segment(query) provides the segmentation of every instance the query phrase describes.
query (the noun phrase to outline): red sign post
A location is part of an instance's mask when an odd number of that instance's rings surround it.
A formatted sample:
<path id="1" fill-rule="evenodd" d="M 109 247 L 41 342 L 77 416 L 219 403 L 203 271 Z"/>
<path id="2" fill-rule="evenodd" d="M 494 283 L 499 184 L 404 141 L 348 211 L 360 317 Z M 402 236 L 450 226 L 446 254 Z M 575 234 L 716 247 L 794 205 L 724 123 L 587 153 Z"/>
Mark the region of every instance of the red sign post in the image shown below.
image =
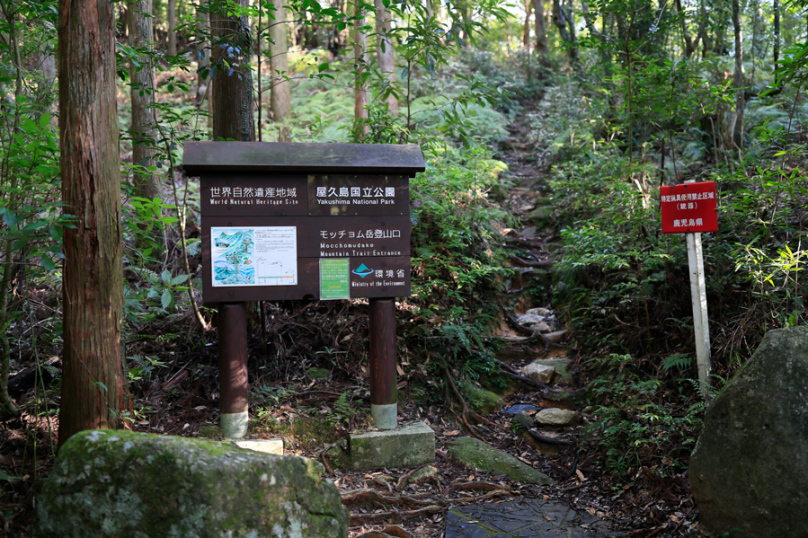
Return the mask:
<path id="1" fill-rule="evenodd" d="M 684 184 L 660 187 L 660 196 L 663 233 L 685 233 L 687 243 L 697 360 L 701 390 L 704 399 L 709 399 L 710 343 L 705 279 L 701 238 L 701 232 L 714 232 L 718 230 L 717 215 L 717 199 L 715 181 L 696 183 L 691 181 Z"/>

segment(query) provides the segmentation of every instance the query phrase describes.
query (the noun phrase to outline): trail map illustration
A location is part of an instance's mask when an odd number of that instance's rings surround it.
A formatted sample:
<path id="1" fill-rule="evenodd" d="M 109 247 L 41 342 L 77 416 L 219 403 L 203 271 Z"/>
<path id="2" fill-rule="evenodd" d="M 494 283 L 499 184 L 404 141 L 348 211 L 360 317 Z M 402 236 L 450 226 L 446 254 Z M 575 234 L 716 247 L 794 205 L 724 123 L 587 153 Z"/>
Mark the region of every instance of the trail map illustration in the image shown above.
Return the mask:
<path id="1" fill-rule="evenodd" d="M 255 227 L 251 228 L 233 227 L 211 227 L 212 284 L 214 287 L 235 286 L 289 286 L 298 284 L 296 227 L 291 226 L 283 227 Z"/>

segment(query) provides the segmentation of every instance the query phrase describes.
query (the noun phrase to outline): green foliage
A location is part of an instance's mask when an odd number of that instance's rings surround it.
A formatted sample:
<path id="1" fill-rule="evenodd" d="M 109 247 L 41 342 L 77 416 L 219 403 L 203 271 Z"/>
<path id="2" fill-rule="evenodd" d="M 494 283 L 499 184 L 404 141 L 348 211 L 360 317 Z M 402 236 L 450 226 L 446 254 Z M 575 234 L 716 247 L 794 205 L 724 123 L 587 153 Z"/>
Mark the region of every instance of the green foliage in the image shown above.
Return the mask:
<path id="1" fill-rule="evenodd" d="M 342 393 L 334 403 L 332 408 L 328 409 L 326 415 L 328 420 L 334 428 L 344 427 L 349 425 L 353 417 L 359 413 L 352 405 L 348 398 L 348 393 Z"/>
<path id="2" fill-rule="evenodd" d="M 430 349 L 440 349 L 443 358 L 459 360 L 475 377 L 490 370 L 490 359 L 481 351 L 485 349 L 483 340 L 495 319 L 495 302 L 490 299 L 510 270 L 504 264 L 505 257 L 500 248 L 500 228 L 512 223 L 512 218 L 489 199 L 489 193 L 499 185 L 498 173 L 501 169 L 481 147 L 466 151 L 447 148 L 432 155 L 427 171 L 411 181 L 412 212 L 413 278 L 413 303 L 420 322 L 413 335 L 417 340 L 430 341 Z"/>
<path id="3" fill-rule="evenodd" d="M 644 378 L 635 371 L 632 365 L 635 361 L 631 356 L 612 354 L 606 358 L 590 360 L 590 366 L 598 370 L 600 375 L 587 386 L 588 410 L 595 420 L 584 428 L 584 434 L 589 445 L 605 454 L 604 464 L 607 471 L 621 475 L 617 486 L 634 478 L 633 473 L 643 466 L 653 469 L 658 476 L 667 477 L 674 475 L 687 467 L 687 458 L 701 427 L 700 415 L 705 404 L 688 404 L 687 399 L 680 396 L 661 394 L 661 382 L 654 378 Z"/>

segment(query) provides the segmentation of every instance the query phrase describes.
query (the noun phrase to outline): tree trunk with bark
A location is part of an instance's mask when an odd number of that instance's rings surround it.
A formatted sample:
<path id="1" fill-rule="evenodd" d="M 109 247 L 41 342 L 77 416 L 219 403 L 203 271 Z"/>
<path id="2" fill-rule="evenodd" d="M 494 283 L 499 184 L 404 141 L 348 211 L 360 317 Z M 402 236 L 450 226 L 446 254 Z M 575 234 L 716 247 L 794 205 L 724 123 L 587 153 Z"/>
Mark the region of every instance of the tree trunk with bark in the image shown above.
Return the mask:
<path id="1" fill-rule="evenodd" d="M 579 58 L 577 46 L 576 27 L 574 12 L 573 0 L 568 0 L 567 9 L 567 22 L 569 26 L 570 48 L 569 55 L 572 63 L 577 63 Z"/>
<path id="2" fill-rule="evenodd" d="M 533 0 L 534 4 L 535 34 L 536 32 L 536 51 L 541 65 L 545 67 L 549 67 L 549 50 L 547 34 L 544 0 Z"/>
<path id="3" fill-rule="evenodd" d="M 227 1 L 210 2 L 210 13 L 213 56 L 212 60 L 215 70 L 212 83 L 213 89 L 213 135 L 215 139 L 231 139 L 239 141 L 255 141 L 255 127 L 253 117 L 252 83 L 251 74 L 247 66 L 251 49 L 250 42 L 249 23 L 245 17 L 227 16 Z M 237 0 L 236 4 L 245 8 L 248 4 L 248 0 Z"/>
<path id="4" fill-rule="evenodd" d="M 168 0 L 168 41 L 167 54 L 170 56 L 176 56 L 177 52 L 176 31 L 176 0 Z"/>
<path id="5" fill-rule="evenodd" d="M 526 52 L 530 52 L 530 42 L 531 44 L 530 36 L 532 0 L 523 0 L 523 7 L 525 11 L 525 18 L 523 26 L 523 36 L 522 38 L 523 48 Z"/>
<path id="6" fill-rule="evenodd" d="M 780 4 L 779 0 L 773 0 L 773 59 L 774 69 L 777 69 L 777 63 L 780 58 L 780 43 L 781 35 L 780 12 Z"/>
<path id="7" fill-rule="evenodd" d="M 353 25 L 354 61 L 354 110 L 355 114 L 354 127 L 355 140 L 360 141 L 364 140 L 368 133 L 368 125 L 363 121 L 368 119 L 368 110 L 367 85 L 363 75 L 367 72 L 366 56 L 367 44 L 366 30 L 361 29 L 366 25 L 365 10 L 357 1 L 353 1 L 353 6 L 355 19 Z"/>
<path id="8" fill-rule="evenodd" d="M 62 197 L 65 204 L 64 212 L 75 216 L 74 227 L 64 229 L 63 302 L 63 371 L 59 435 L 60 446 L 76 432 L 94 428 L 113 428 L 119 426 L 124 404 L 124 382 L 120 342 L 123 301 L 122 237 L 121 233 L 119 133 L 116 104 L 115 3 L 95 0 L 62 0 L 59 10 L 58 42 Z"/>
<path id="9" fill-rule="evenodd" d="M 285 6 L 286 0 L 274 0 L 276 11 L 274 12 L 275 20 L 270 22 L 269 35 L 273 43 L 270 49 L 271 88 L 270 92 L 271 110 L 274 122 L 281 123 L 290 114 L 291 106 L 290 84 L 287 79 L 288 75 L 288 25 Z"/>
<path id="10" fill-rule="evenodd" d="M 152 200 L 158 195 L 157 178 L 146 169 L 154 164 L 155 145 L 157 139 L 155 127 L 155 112 L 152 106 L 154 102 L 154 72 L 151 59 L 152 13 L 152 0 L 135 0 L 130 5 L 128 11 L 128 26 L 131 46 L 145 51 L 140 57 L 139 65 L 134 63 L 130 66 L 131 88 L 130 94 L 132 110 L 131 134 L 133 146 L 133 163 L 136 167 L 133 173 L 133 178 L 136 195 Z"/>
<path id="11" fill-rule="evenodd" d="M 377 60 L 379 69 L 384 79 L 385 87 L 381 92 L 388 92 L 395 82 L 395 62 L 391 31 L 391 18 L 387 9 L 382 0 L 375 0 L 377 43 Z M 394 94 L 389 92 L 386 102 L 390 115 L 396 116 L 398 110 L 398 103 Z"/>
<path id="12" fill-rule="evenodd" d="M 740 0 L 732 0 L 732 19 L 734 30 L 735 62 L 735 66 L 733 80 L 733 85 L 736 95 L 735 110 L 730 121 L 728 132 L 734 144 L 739 148 L 743 148 L 744 119 L 745 101 L 744 88 L 745 84 L 743 68 L 743 44 L 742 29 L 740 17 Z"/>

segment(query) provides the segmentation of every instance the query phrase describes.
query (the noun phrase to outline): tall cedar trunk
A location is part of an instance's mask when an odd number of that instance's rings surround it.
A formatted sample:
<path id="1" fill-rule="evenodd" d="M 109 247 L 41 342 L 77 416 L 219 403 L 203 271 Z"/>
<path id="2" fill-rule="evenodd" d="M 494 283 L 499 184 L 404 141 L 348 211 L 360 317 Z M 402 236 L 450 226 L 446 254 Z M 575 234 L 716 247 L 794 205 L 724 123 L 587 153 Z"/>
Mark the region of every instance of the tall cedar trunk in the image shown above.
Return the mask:
<path id="1" fill-rule="evenodd" d="M 196 43 L 197 73 L 197 92 L 196 99 L 197 103 L 201 103 L 202 99 L 208 97 L 209 74 L 208 70 L 210 66 L 210 43 L 206 36 L 210 33 L 209 15 L 207 9 L 206 2 L 201 2 L 196 11 L 196 16 L 199 38 L 205 36 L 204 39 L 199 39 Z"/>
<path id="2" fill-rule="evenodd" d="M 734 30 L 735 62 L 735 67 L 733 79 L 733 87 L 736 93 L 735 116 L 734 126 L 730 134 L 735 145 L 739 148 L 743 147 L 744 118 L 745 100 L 744 92 L 743 53 L 743 47 L 742 28 L 740 18 L 740 0 L 732 0 L 732 18 Z"/>
<path id="3" fill-rule="evenodd" d="M 395 82 L 395 67 L 394 50 L 392 45 L 391 26 L 391 18 L 382 0 L 375 0 L 377 43 L 377 58 L 378 66 L 384 78 L 386 85 L 392 86 Z M 391 92 L 387 100 L 388 110 L 391 115 L 396 115 L 398 111 L 398 103 L 396 98 Z"/>
<path id="4" fill-rule="evenodd" d="M 253 117 L 252 85 L 251 74 L 245 64 L 250 60 L 247 56 L 251 50 L 248 21 L 244 18 L 227 15 L 227 2 L 212 1 L 210 14 L 212 38 L 213 62 L 216 69 L 212 84 L 213 88 L 213 135 L 215 139 L 232 139 L 238 141 L 255 141 L 255 127 Z M 248 0 L 238 0 L 234 3 L 244 7 L 248 6 Z M 225 68 L 225 60 L 230 69 Z"/>
<path id="5" fill-rule="evenodd" d="M 124 404 L 124 381 L 121 356 L 121 333 L 123 294 L 122 240 L 121 231 L 119 134 L 116 105 L 116 76 L 114 3 L 98 0 L 64 0 L 60 2 L 58 38 L 62 199 L 65 204 L 64 212 L 75 216 L 75 228 L 64 229 L 63 302 L 63 375 L 60 413 L 59 444 L 63 444 L 72 435 L 85 429 L 118 427 Z"/>
<path id="6" fill-rule="evenodd" d="M 131 99 L 132 113 L 131 134 L 133 145 L 133 164 L 143 168 L 136 168 L 133 175 L 136 195 L 153 200 L 158 194 L 156 177 L 145 168 L 154 165 L 154 145 L 157 139 L 155 129 L 155 112 L 152 107 L 154 100 L 154 73 L 150 55 L 141 55 L 139 64 L 132 63 L 130 67 L 131 83 Z M 128 23 L 130 43 L 132 47 L 151 50 L 152 22 L 152 0 L 134 0 L 128 8 Z"/>
<path id="7" fill-rule="evenodd" d="M 780 54 L 780 41 L 781 37 L 780 16 L 780 4 L 779 0 L 773 0 L 773 13 L 774 17 L 773 24 L 774 41 L 773 46 L 773 59 L 774 69 L 776 69 Z"/>
<path id="8" fill-rule="evenodd" d="M 578 59 L 578 55 L 576 31 L 576 25 L 574 15 L 574 11 L 573 0 L 568 0 L 567 10 L 567 22 L 569 26 L 570 50 L 569 52 L 571 63 L 577 63 Z"/>
<path id="9" fill-rule="evenodd" d="M 169 56 L 174 56 L 177 54 L 176 31 L 176 0 L 168 0 L 168 45 L 167 52 Z"/>
<path id="10" fill-rule="evenodd" d="M 525 12 L 525 18 L 523 28 L 523 37 L 522 41 L 524 50 L 528 52 L 530 51 L 530 36 L 531 8 L 532 10 L 531 0 L 524 0 L 523 5 Z"/>
<path id="11" fill-rule="evenodd" d="M 281 123 L 288 115 L 291 108 L 290 83 L 286 79 L 288 75 L 288 33 L 289 26 L 287 19 L 286 0 L 274 0 L 276 11 L 274 12 L 275 20 L 270 22 L 269 35 L 274 44 L 270 48 L 270 67 L 272 76 L 271 81 L 270 99 L 273 121 Z"/>
<path id="12" fill-rule="evenodd" d="M 366 59 L 367 39 L 366 31 L 362 29 L 366 25 L 365 10 L 357 1 L 353 2 L 355 18 L 353 28 L 354 56 L 354 91 L 355 137 L 358 142 L 364 140 L 368 132 L 368 125 L 364 122 L 368 117 L 367 85 L 363 77 L 367 69 Z"/>
<path id="13" fill-rule="evenodd" d="M 539 57 L 539 61 L 541 65 L 547 67 L 549 64 L 549 52 L 546 23 L 544 0 L 533 0 L 534 4 L 535 31 L 536 35 L 536 50 Z"/>

